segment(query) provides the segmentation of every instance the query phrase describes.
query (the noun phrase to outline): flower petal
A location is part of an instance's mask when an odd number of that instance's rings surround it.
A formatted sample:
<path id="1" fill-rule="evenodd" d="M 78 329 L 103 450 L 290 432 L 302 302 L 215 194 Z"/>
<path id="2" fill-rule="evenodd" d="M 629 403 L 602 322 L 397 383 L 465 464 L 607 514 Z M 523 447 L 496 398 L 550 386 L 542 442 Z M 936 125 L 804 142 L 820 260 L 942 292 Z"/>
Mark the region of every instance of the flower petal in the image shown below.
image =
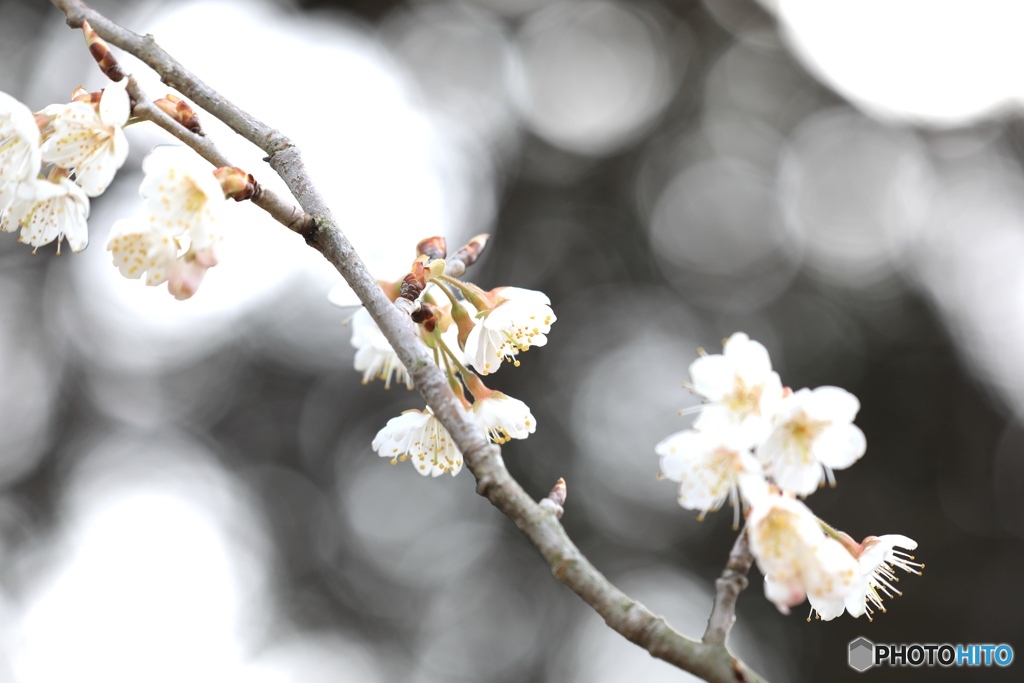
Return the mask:
<path id="1" fill-rule="evenodd" d="M 859 400 L 851 393 L 841 388 L 832 386 L 822 386 L 813 390 L 803 406 L 809 415 L 816 420 L 826 420 L 835 423 L 849 423 L 854 420 L 860 408 Z"/>
<path id="2" fill-rule="evenodd" d="M 689 372 L 694 391 L 710 401 L 718 401 L 732 391 L 735 385 L 735 373 L 732 363 L 722 355 L 707 355 L 699 358 L 690 365 Z"/>
<path id="3" fill-rule="evenodd" d="M 814 442 L 812 449 L 815 456 L 820 462 L 834 469 L 845 469 L 862 457 L 866 450 L 866 439 L 862 431 L 854 424 L 838 424 L 825 429 Z"/>
<path id="4" fill-rule="evenodd" d="M 723 353 L 735 369 L 736 373 L 748 384 L 761 384 L 772 370 L 771 361 L 767 350 L 761 343 L 751 340 L 745 333 L 735 333 L 726 342 Z"/>
<path id="5" fill-rule="evenodd" d="M 124 127 L 130 113 L 130 101 L 126 89 L 128 79 L 125 78 L 118 82 L 112 82 L 104 89 L 100 99 L 99 108 L 99 115 L 102 122 L 108 126 Z"/>

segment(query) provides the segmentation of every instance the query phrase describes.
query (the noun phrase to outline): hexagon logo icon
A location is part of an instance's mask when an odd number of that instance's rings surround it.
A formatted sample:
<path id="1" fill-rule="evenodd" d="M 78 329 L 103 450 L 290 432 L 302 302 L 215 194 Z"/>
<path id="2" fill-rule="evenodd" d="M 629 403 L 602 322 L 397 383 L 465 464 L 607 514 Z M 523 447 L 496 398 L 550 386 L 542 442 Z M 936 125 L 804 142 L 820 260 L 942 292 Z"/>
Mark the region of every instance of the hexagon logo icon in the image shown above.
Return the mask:
<path id="1" fill-rule="evenodd" d="M 865 671 L 873 666 L 874 652 L 874 644 L 865 638 L 860 637 L 849 643 L 849 649 L 848 662 L 850 667 L 859 672 Z"/>

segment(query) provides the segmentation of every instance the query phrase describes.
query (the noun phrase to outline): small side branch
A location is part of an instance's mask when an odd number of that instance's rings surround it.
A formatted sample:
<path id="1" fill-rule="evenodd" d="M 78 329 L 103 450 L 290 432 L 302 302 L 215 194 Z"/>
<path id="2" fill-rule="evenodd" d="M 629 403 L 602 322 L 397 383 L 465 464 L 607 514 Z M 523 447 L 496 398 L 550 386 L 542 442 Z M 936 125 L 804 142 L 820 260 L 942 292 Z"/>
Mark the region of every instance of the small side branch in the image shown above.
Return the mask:
<path id="1" fill-rule="evenodd" d="M 202 157 L 216 167 L 233 166 L 230 162 L 216 147 L 209 137 L 199 135 L 187 129 L 156 106 L 141 89 L 134 77 L 128 76 L 127 92 L 135 104 L 132 111 L 134 115 L 140 119 L 152 122 L 198 153 Z M 302 233 L 311 228 L 312 218 L 260 184 L 258 191 L 250 200 L 277 221 L 294 232 Z"/>
<path id="2" fill-rule="evenodd" d="M 725 645 L 728 635 L 735 621 L 735 607 L 739 595 L 749 584 L 747 577 L 753 562 L 745 527 L 736 539 L 721 577 L 716 580 L 716 592 L 714 603 L 702 641 L 710 645 Z"/>

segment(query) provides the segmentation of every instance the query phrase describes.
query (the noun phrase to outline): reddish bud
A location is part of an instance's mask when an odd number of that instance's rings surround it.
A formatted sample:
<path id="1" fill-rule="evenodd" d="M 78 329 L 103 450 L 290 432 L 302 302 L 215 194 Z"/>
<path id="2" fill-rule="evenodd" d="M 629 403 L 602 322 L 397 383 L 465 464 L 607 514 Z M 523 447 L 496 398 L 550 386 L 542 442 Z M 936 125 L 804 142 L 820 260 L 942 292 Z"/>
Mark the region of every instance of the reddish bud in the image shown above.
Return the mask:
<path id="1" fill-rule="evenodd" d="M 438 322 L 438 313 L 436 307 L 426 302 L 421 302 L 420 308 L 411 314 L 412 321 L 423 326 L 424 330 L 429 333 L 433 332 Z"/>
<path id="2" fill-rule="evenodd" d="M 86 20 L 82 27 L 88 49 L 104 74 L 111 80 L 115 82 L 121 81 L 126 75 L 114 56 L 106 42 L 101 39 L 92 28 Z"/>
<path id="3" fill-rule="evenodd" d="M 422 257 L 414 261 L 411 272 L 403 279 L 399 293 L 399 298 L 414 302 L 419 298 L 426 285 L 424 274 L 423 262 Z"/>
<path id="4" fill-rule="evenodd" d="M 188 103 L 180 98 L 172 94 L 167 94 L 166 96 L 154 101 L 153 104 L 183 127 L 197 134 L 202 134 L 202 129 L 197 115 Z"/>
<path id="5" fill-rule="evenodd" d="M 489 239 L 489 234 L 482 234 L 473 238 L 452 257 L 461 261 L 468 267 L 474 264 L 481 254 Z"/>
<path id="6" fill-rule="evenodd" d="M 417 255 L 427 255 L 431 260 L 440 259 L 444 259 L 446 255 L 446 239 L 442 236 L 434 236 L 420 241 L 417 245 Z"/>
<path id="7" fill-rule="evenodd" d="M 222 167 L 215 170 L 214 174 L 220 183 L 226 199 L 242 201 L 252 198 L 258 190 L 258 185 L 252 175 L 237 167 Z"/>
<path id="8" fill-rule="evenodd" d="M 466 342 L 471 331 L 476 326 L 471 318 L 467 309 L 463 306 L 457 303 L 452 305 L 451 313 L 452 317 L 458 328 L 459 332 L 457 337 L 460 348 L 464 350 Z"/>
<path id="9" fill-rule="evenodd" d="M 567 496 L 567 486 L 564 478 L 560 478 L 556 483 L 546 498 L 540 501 L 540 507 L 552 512 L 558 518 L 562 517 Z"/>

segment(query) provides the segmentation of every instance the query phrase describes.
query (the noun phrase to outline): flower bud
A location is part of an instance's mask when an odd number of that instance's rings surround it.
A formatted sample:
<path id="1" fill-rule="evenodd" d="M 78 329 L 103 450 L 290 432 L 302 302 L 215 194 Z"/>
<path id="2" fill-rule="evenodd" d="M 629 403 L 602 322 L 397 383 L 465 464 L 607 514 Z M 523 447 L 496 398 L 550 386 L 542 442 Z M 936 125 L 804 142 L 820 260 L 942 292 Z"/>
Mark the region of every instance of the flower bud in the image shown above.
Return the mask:
<path id="1" fill-rule="evenodd" d="M 202 129 L 197 114 L 187 102 L 172 94 L 167 94 L 166 96 L 155 101 L 152 103 L 183 127 L 197 134 L 202 134 Z"/>
<path id="2" fill-rule="evenodd" d="M 442 236 L 434 236 L 420 241 L 417 245 L 417 255 L 427 255 L 431 260 L 438 259 L 444 259 L 446 255 L 446 239 Z"/>
<path id="3" fill-rule="evenodd" d="M 411 316 L 413 322 L 423 326 L 424 330 L 428 333 L 432 333 L 437 325 L 439 316 L 436 307 L 426 302 L 421 302 L 420 308 L 413 312 Z"/>
<path id="4" fill-rule="evenodd" d="M 461 261 L 464 265 L 467 268 L 475 263 L 481 254 L 489 239 L 489 234 L 481 234 L 473 238 L 453 256 L 453 260 Z"/>
<path id="5" fill-rule="evenodd" d="M 434 279 L 445 273 L 446 263 L 443 258 L 438 258 L 431 261 L 426 267 L 425 278 L 428 280 Z"/>
<path id="6" fill-rule="evenodd" d="M 95 32 L 87 21 L 82 23 L 82 28 L 89 51 L 105 75 L 115 82 L 121 81 L 126 75 L 114 56 L 109 47 Z"/>
<path id="7" fill-rule="evenodd" d="M 466 341 L 475 324 L 471 318 L 468 310 L 463 306 L 457 303 L 452 305 L 451 314 L 459 330 L 457 339 L 460 349 L 465 349 Z"/>
<path id="8" fill-rule="evenodd" d="M 215 170 L 214 175 L 220 183 L 226 199 L 233 199 L 237 202 L 252 198 L 258 190 L 258 185 L 252 175 L 237 167 L 222 167 Z"/>
<path id="9" fill-rule="evenodd" d="M 402 282 L 399 293 L 399 298 L 405 299 L 412 302 L 416 301 L 426 286 L 422 256 L 413 263 L 412 271 L 406 276 Z"/>

